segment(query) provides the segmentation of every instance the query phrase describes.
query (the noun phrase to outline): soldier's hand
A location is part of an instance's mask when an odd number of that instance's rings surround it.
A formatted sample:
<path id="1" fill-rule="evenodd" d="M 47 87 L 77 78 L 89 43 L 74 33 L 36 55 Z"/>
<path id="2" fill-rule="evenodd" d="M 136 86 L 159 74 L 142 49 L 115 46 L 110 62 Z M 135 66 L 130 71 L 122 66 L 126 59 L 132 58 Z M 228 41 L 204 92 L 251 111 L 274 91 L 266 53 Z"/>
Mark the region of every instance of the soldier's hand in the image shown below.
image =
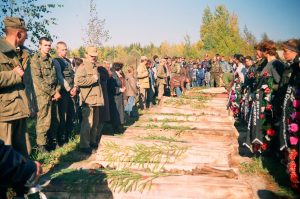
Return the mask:
<path id="1" fill-rule="evenodd" d="M 93 78 L 98 81 L 98 75 L 93 75 Z"/>
<path id="2" fill-rule="evenodd" d="M 53 97 L 52 100 L 53 101 L 59 101 L 57 100 L 61 99 L 61 94 L 58 92 L 56 92 Z"/>
<path id="3" fill-rule="evenodd" d="M 21 77 L 23 77 L 24 73 L 24 71 L 21 66 L 18 66 L 14 68 L 13 71 L 18 75 Z"/>
<path id="4" fill-rule="evenodd" d="M 122 87 L 121 89 L 120 87 L 120 92 L 122 93 L 126 91 L 126 87 Z"/>
<path id="5" fill-rule="evenodd" d="M 75 97 L 77 93 L 77 89 L 78 88 L 74 87 L 70 90 L 70 93 L 71 97 Z"/>

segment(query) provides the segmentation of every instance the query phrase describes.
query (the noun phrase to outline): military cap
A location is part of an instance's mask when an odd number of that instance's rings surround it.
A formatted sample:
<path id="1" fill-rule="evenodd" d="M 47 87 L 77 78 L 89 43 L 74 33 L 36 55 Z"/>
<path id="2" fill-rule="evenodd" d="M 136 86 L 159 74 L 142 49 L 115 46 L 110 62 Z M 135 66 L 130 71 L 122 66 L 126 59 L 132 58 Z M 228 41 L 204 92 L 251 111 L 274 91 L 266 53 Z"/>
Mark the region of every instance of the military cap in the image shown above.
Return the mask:
<path id="1" fill-rule="evenodd" d="M 14 17 L 5 17 L 3 21 L 5 27 L 9 27 L 18 29 L 22 29 L 27 30 L 26 25 L 25 27 L 25 22 L 22 18 Z"/>
<path id="2" fill-rule="evenodd" d="M 87 48 L 86 46 L 86 53 L 91 56 L 95 56 L 93 57 L 98 56 L 98 52 L 96 47 L 92 46 L 88 46 Z"/>

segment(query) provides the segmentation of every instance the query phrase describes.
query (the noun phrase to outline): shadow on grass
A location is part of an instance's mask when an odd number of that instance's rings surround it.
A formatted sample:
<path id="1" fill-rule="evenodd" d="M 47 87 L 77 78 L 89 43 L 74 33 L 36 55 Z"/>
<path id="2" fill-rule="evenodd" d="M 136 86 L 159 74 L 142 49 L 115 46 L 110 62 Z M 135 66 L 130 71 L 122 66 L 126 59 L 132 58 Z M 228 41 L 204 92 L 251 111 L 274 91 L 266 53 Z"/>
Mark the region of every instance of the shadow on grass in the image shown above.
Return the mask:
<path id="1" fill-rule="evenodd" d="M 73 198 L 98 198 L 92 195 L 99 194 L 103 189 L 105 193 L 101 193 L 108 197 L 100 197 L 103 198 L 112 198 L 111 192 L 108 187 L 106 182 L 104 180 L 105 174 L 99 171 L 92 173 L 89 172 L 89 170 L 76 170 L 71 171 L 67 169 L 72 163 L 88 160 L 91 156 L 80 152 L 79 149 L 79 143 L 80 137 L 74 132 L 79 132 L 80 128 L 79 125 L 75 126 L 73 133 L 68 143 L 63 146 L 58 148 L 54 150 L 49 153 L 42 153 L 38 152 L 35 148 L 36 144 L 35 140 L 36 136 L 35 127 L 35 122 L 34 118 L 27 121 L 30 136 L 31 144 L 33 148 L 31 158 L 38 161 L 43 164 L 43 167 L 46 172 L 41 178 L 39 183 L 43 184 L 46 180 L 51 180 L 51 183 L 42 191 L 46 193 L 48 199 L 56 199 Z M 97 186 L 98 184 L 101 191 L 97 191 L 98 187 Z"/>
<path id="2" fill-rule="evenodd" d="M 68 169 L 64 169 L 52 175 L 52 182 L 47 188 L 46 192 L 48 199 L 56 199 L 79 198 L 83 198 L 81 199 L 90 198 L 101 198 L 106 199 L 112 198 L 112 193 L 108 186 L 106 178 L 106 174 L 100 170 L 94 169 L 82 170 L 84 169 L 76 170 Z"/>
<path id="3" fill-rule="evenodd" d="M 80 125 L 75 126 L 69 142 L 62 147 L 57 148 L 49 153 L 45 154 L 41 153 L 36 150 L 36 133 L 35 129 L 36 121 L 35 119 L 29 119 L 27 123 L 32 149 L 33 147 L 31 158 L 40 162 L 43 164 L 43 168 L 45 168 L 46 172 L 41 178 L 40 183 L 42 184 L 47 180 L 51 180 L 51 182 L 44 190 L 49 199 L 80 198 L 112 198 L 112 194 L 105 180 L 106 174 L 98 170 L 92 170 L 93 172 L 89 169 L 72 170 L 68 169 L 72 163 L 88 160 L 91 156 L 81 153 L 79 150 L 79 136 L 77 135 L 80 130 Z M 120 131 L 116 132 L 112 125 L 108 123 L 104 125 L 102 132 L 107 135 L 123 134 L 127 128 L 135 123 L 139 118 L 138 110 L 135 107 L 131 116 L 125 115 L 125 123 L 123 128 L 119 129 Z"/>

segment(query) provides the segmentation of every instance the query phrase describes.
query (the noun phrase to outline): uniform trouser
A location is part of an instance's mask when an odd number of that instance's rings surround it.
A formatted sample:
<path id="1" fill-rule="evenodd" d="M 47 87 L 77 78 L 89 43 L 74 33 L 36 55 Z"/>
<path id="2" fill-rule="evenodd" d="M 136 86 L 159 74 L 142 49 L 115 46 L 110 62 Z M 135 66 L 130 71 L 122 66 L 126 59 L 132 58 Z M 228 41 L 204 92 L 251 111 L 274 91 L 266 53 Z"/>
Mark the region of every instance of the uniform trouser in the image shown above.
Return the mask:
<path id="1" fill-rule="evenodd" d="M 217 73 L 211 72 L 210 83 L 210 84 L 213 88 L 215 84 L 216 87 L 218 87 L 220 86 L 220 73 Z"/>
<path id="2" fill-rule="evenodd" d="M 99 106 L 92 106 L 86 105 L 82 107 L 82 120 L 80 132 L 80 148 L 89 148 L 91 144 L 97 144 L 97 137 L 100 132 L 100 128 L 102 128 L 100 123 L 99 116 L 99 110 L 100 110 Z"/>
<path id="3" fill-rule="evenodd" d="M 5 145 L 10 145 L 17 151 L 26 157 L 28 157 L 31 151 L 31 147 L 29 137 L 27 130 L 26 118 L 22 118 L 22 119 L 4 122 L 0 122 L 0 138 L 4 141 Z"/>
<path id="4" fill-rule="evenodd" d="M 140 104 L 140 108 L 143 109 L 145 108 L 147 99 L 148 88 L 140 88 L 140 94 L 139 98 Z"/>
<path id="5" fill-rule="evenodd" d="M 164 94 L 165 84 L 161 83 L 159 83 L 158 88 L 158 100 L 161 100 Z"/>
<path id="6" fill-rule="evenodd" d="M 227 89 L 230 83 L 233 79 L 233 74 L 228 72 L 225 72 L 223 75 L 223 81 L 225 85 L 226 90 Z"/>
<path id="7" fill-rule="evenodd" d="M 58 102 L 59 123 L 58 132 L 58 143 L 61 144 L 66 143 L 68 140 L 71 133 L 73 129 L 73 125 L 75 114 L 74 106 L 74 102 L 70 95 L 67 91 L 63 90 L 61 92 L 62 98 Z"/>
<path id="8" fill-rule="evenodd" d="M 57 132 L 58 123 L 57 102 L 50 101 L 45 99 L 46 98 L 37 97 L 38 108 L 36 129 L 37 139 L 37 144 L 41 146 L 46 146 L 44 145 L 52 146 L 54 143 L 54 139 L 58 139 Z"/>
<path id="9" fill-rule="evenodd" d="M 155 104 L 155 100 L 154 95 L 155 95 L 155 91 L 154 87 L 149 87 L 151 88 L 147 89 L 147 93 L 146 106 L 149 107 L 150 107 L 150 106 Z"/>

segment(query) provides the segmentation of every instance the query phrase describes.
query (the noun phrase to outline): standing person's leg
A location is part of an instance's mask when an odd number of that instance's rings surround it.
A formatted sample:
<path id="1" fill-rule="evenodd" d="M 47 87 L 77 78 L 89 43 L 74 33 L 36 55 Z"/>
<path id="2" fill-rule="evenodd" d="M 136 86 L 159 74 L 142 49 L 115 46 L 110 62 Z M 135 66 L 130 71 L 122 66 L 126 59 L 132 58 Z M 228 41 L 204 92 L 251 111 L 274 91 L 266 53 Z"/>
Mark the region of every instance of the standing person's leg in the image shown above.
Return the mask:
<path id="1" fill-rule="evenodd" d="M 148 108 L 146 107 L 146 103 L 148 99 L 148 89 L 144 89 L 144 107 Z"/>
<path id="2" fill-rule="evenodd" d="M 211 73 L 210 81 L 209 82 L 211 87 L 214 87 L 215 81 L 215 75 L 216 77 L 215 73 Z"/>
<path id="3" fill-rule="evenodd" d="M 38 105 L 38 110 L 39 110 L 37 114 L 36 133 L 37 135 L 36 141 L 38 146 L 41 151 L 43 151 L 47 150 L 45 146 L 49 143 L 47 141 L 48 137 L 48 133 L 50 129 L 51 121 L 51 113 L 52 111 L 51 102 L 44 99 L 38 99 L 40 98 L 37 99 Z"/>
<path id="4" fill-rule="evenodd" d="M 93 122 L 90 135 L 90 147 L 92 148 L 96 148 L 98 145 L 97 141 L 97 137 L 99 133 L 99 110 L 100 110 L 99 106 L 96 106 L 92 108 L 93 110 Z"/>
<path id="5" fill-rule="evenodd" d="M 75 108 L 73 97 L 72 99 L 70 95 L 69 98 L 67 106 L 68 104 L 68 106 L 66 118 L 66 136 L 65 143 L 67 143 L 70 138 L 72 134 L 73 129 L 74 129 L 75 114 L 75 110 L 74 106 Z"/>
<path id="6" fill-rule="evenodd" d="M 62 98 L 57 102 L 58 110 L 59 119 L 57 135 L 57 143 L 60 147 L 61 146 L 65 143 L 66 137 L 66 125 L 68 105 L 68 93 L 65 92 L 67 91 L 61 91 Z"/>
<path id="7" fill-rule="evenodd" d="M 225 85 L 223 79 L 223 73 L 219 73 L 219 87 L 224 87 Z"/>
<path id="8" fill-rule="evenodd" d="M 220 73 L 216 73 L 215 75 L 215 79 L 216 87 L 220 87 L 221 85 L 221 80 L 222 80 L 220 75 L 222 75 Z"/>
<path id="9" fill-rule="evenodd" d="M 145 108 L 146 98 L 146 89 L 144 88 L 140 88 L 140 98 L 139 96 L 140 100 L 140 108 L 143 109 Z"/>
<path id="10" fill-rule="evenodd" d="M 28 157 L 31 151 L 29 136 L 27 132 L 26 117 L 22 119 L 6 122 L 0 122 L 0 138 L 4 141 L 5 145 L 10 145 L 17 151 L 26 157 Z"/>
<path id="11" fill-rule="evenodd" d="M 132 111 L 135 101 L 135 97 L 133 96 L 129 96 L 128 100 L 128 104 L 127 104 L 125 112 L 126 110 L 130 116 L 131 111 Z"/>
<path id="12" fill-rule="evenodd" d="M 181 94 L 181 90 L 180 87 L 176 87 L 175 90 L 177 97 L 180 97 L 182 93 Z"/>
<path id="13" fill-rule="evenodd" d="M 48 145 L 49 145 L 51 150 L 52 150 L 56 148 L 56 145 L 61 146 L 64 144 L 64 141 L 60 132 L 58 132 L 59 120 L 58 107 L 58 103 L 56 102 L 51 102 L 51 121 L 50 128 L 48 132 L 47 139 L 48 137 Z"/>
<path id="14" fill-rule="evenodd" d="M 80 132 L 80 147 L 81 149 L 85 149 L 90 148 L 90 134 L 93 123 L 93 108 L 88 106 L 89 105 L 86 105 L 82 107 L 82 120 Z"/>
<path id="15" fill-rule="evenodd" d="M 159 82 L 158 91 L 158 104 L 160 105 L 162 97 L 163 97 L 164 93 L 164 84 L 160 83 Z"/>
<path id="16" fill-rule="evenodd" d="M 147 94 L 146 92 L 147 97 L 146 102 L 146 107 L 149 108 L 151 106 L 152 102 L 152 98 L 154 94 L 151 88 L 150 88 L 148 89 L 147 90 Z"/>
<path id="17" fill-rule="evenodd" d="M 20 152 L 23 156 L 27 157 L 30 155 L 31 151 L 31 146 L 28 131 L 27 127 L 26 118 L 22 118 L 24 119 L 17 120 L 13 123 L 15 123 L 13 130 L 13 138 L 12 136 L 13 143 L 12 145 L 15 150 Z"/>

